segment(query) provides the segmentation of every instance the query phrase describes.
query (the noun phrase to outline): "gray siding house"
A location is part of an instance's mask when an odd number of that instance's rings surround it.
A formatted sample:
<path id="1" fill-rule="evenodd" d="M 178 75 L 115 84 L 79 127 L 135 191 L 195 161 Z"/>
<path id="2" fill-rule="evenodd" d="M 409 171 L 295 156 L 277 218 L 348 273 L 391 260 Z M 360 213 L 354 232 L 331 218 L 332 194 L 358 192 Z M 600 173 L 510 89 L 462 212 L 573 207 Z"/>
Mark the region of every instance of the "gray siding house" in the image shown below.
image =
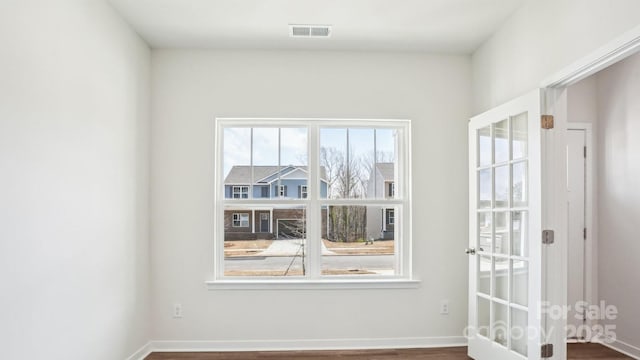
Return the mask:
<path id="1" fill-rule="evenodd" d="M 280 166 L 245 166 L 233 166 L 224 180 L 224 193 L 226 199 L 252 199 L 256 200 L 281 199 L 303 199 L 309 197 L 308 175 L 307 166 Z M 303 207 L 294 205 L 283 207 L 276 207 L 266 201 L 264 206 L 247 206 L 227 207 L 224 212 L 225 240 L 281 239 L 300 238 L 305 238 L 305 212 Z M 321 179 L 320 196 L 326 199 L 328 187 L 324 168 L 321 168 Z M 326 238 L 326 209 L 322 209 L 322 236 Z"/>

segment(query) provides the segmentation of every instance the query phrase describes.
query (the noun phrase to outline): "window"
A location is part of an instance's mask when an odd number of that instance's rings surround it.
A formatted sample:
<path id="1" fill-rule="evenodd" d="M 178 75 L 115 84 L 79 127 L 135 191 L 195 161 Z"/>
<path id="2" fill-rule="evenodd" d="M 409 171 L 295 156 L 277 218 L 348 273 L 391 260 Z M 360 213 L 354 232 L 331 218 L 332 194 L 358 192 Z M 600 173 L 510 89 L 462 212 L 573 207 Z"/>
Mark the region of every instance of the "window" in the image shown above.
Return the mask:
<path id="1" fill-rule="evenodd" d="M 254 283 L 264 279 L 286 282 L 291 278 L 311 284 L 329 282 L 333 279 L 356 281 L 362 280 L 411 280 L 410 225 L 411 221 L 410 156 L 410 122 L 406 120 L 360 120 L 216 119 L 216 134 L 216 162 L 215 239 L 217 252 L 214 283 L 229 280 Z M 224 189 L 232 185 L 232 197 L 224 197 Z M 230 219 L 232 227 L 224 223 Z"/>
<path id="2" fill-rule="evenodd" d="M 394 209 L 388 209 L 386 210 L 387 216 L 387 224 L 390 225 L 394 225 L 394 220 L 395 222 L 394 216 L 395 218 L 395 213 Z"/>
<path id="3" fill-rule="evenodd" d="M 249 227 L 249 214 L 245 213 L 234 213 L 233 216 L 233 227 Z"/>
<path id="4" fill-rule="evenodd" d="M 232 197 L 236 199 L 247 199 L 248 197 L 249 187 L 247 186 L 233 186 L 233 190 Z"/>

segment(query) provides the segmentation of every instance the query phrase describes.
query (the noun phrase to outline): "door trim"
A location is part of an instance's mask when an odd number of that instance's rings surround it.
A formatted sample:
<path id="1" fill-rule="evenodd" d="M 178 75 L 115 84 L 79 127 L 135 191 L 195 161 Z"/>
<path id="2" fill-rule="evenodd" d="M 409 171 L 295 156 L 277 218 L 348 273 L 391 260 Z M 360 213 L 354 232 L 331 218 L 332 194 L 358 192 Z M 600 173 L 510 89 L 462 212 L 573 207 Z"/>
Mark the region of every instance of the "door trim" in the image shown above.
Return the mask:
<path id="1" fill-rule="evenodd" d="M 597 208 L 595 204 L 596 200 L 594 192 L 597 180 L 595 176 L 595 156 L 593 136 L 593 124 L 584 122 L 569 122 L 567 125 L 567 130 L 580 130 L 585 132 L 585 145 L 587 149 L 585 165 L 585 225 L 587 229 L 587 234 L 585 242 L 585 301 L 591 304 L 595 304 L 598 300 L 598 286 L 597 275 L 598 271 L 597 262 L 597 251 L 598 247 L 597 240 L 597 229 L 593 219 L 597 217 Z M 594 321 L 587 320 L 586 325 L 590 327 L 594 325 Z M 584 339 L 588 342 L 592 339 Z"/>

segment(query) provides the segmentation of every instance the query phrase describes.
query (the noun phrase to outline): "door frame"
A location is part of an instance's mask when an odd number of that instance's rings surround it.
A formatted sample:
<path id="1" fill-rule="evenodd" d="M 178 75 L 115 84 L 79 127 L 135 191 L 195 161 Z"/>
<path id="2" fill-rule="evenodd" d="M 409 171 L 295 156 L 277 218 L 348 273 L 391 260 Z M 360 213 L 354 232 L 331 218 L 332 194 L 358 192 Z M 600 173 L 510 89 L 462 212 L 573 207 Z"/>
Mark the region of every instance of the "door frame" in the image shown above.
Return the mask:
<path id="1" fill-rule="evenodd" d="M 558 72 L 541 82 L 540 87 L 544 89 L 543 112 L 555 116 L 555 129 L 543 132 L 542 138 L 543 158 L 543 228 L 555 230 L 556 240 L 554 246 L 545 246 L 543 250 L 543 297 L 550 305 L 567 306 L 567 265 L 565 260 L 568 253 L 566 237 L 567 231 L 567 199 L 565 186 L 566 180 L 566 157 L 553 156 L 564 152 L 566 130 L 568 125 L 567 88 L 575 83 L 635 54 L 640 52 L 640 26 L 637 26 Z M 547 342 L 554 345 L 554 354 L 550 359 L 563 360 L 567 358 L 566 337 L 565 329 L 567 322 L 565 318 L 553 319 L 545 316 L 544 326 L 546 331 Z M 605 346 L 613 347 L 606 342 Z"/>
<path id="2" fill-rule="evenodd" d="M 587 230 L 585 242 L 585 252 L 584 256 L 585 266 L 584 283 L 585 287 L 584 291 L 585 299 L 583 300 L 591 304 L 595 304 L 598 300 L 598 286 L 597 275 L 598 271 L 597 254 L 598 249 L 597 236 L 597 229 L 593 219 L 597 217 L 596 197 L 594 192 L 596 184 L 595 168 L 596 164 L 595 157 L 596 152 L 594 147 L 593 134 L 593 124 L 584 122 L 569 122 L 567 125 L 567 131 L 576 130 L 585 131 L 586 160 L 585 158 L 585 197 L 584 201 L 585 213 L 585 226 Z M 587 319 L 586 326 L 592 326 L 596 323 L 591 320 Z M 585 338 L 584 342 L 590 342 L 591 338 Z"/>

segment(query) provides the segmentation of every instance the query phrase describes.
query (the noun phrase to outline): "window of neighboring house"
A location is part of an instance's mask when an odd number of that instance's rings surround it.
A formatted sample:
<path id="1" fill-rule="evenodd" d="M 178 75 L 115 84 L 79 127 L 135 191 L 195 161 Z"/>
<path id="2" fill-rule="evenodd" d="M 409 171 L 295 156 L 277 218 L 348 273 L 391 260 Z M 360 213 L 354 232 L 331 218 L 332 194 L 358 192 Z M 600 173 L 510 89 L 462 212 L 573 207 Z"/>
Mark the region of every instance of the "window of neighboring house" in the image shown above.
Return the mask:
<path id="1" fill-rule="evenodd" d="M 249 227 L 249 214 L 247 213 L 234 213 L 232 223 L 233 221 L 233 227 Z"/>
<path id="2" fill-rule="evenodd" d="M 264 198 L 268 198 L 269 196 L 269 188 L 265 186 L 264 185 L 261 189 L 261 197 Z"/>
<path id="3" fill-rule="evenodd" d="M 233 186 L 232 189 L 232 197 L 236 199 L 246 199 L 248 198 L 249 188 L 248 186 Z"/>
<path id="4" fill-rule="evenodd" d="M 386 210 L 387 224 L 392 225 L 394 225 L 395 219 L 395 210 L 393 209 L 388 209 Z"/>
<path id="5" fill-rule="evenodd" d="M 293 277 L 306 283 L 325 283 L 333 279 L 373 279 L 390 280 L 411 280 L 411 235 L 410 142 L 410 120 L 378 120 L 216 119 L 216 130 L 216 152 L 217 176 L 216 180 L 215 237 L 217 251 L 216 280 L 239 280 L 243 283 L 256 283 L 256 279 L 283 280 Z M 272 256 L 287 257 L 288 261 L 258 261 L 248 256 L 239 258 L 231 241 L 244 240 L 243 246 L 256 255 L 267 258 Z M 224 184 L 234 181 L 265 184 L 261 191 L 250 191 L 249 186 L 234 186 L 232 198 L 224 198 Z M 388 197 L 380 197 L 375 184 L 386 183 L 378 175 L 396 179 L 386 189 Z M 224 232 L 231 212 L 233 227 L 249 227 L 251 232 Z M 298 197 L 288 197 L 286 182 L 298 182 Z M 288 245 L 277 251 L 267 251 L 270 247 L 284 244 L 280 239 L 289 240 Z M 375 262 L 371 264 L 371 240 L 377 244 Z M 259 217 L 260 221 L 249 223 L 250 213 L 269 214 Z M 256 233 L 269 231 L 268 240 L 258 240 Z M 277 189 L 277 197 L 270 193 Z M 264 189 L 270 189 L 267 197 Z"/>

